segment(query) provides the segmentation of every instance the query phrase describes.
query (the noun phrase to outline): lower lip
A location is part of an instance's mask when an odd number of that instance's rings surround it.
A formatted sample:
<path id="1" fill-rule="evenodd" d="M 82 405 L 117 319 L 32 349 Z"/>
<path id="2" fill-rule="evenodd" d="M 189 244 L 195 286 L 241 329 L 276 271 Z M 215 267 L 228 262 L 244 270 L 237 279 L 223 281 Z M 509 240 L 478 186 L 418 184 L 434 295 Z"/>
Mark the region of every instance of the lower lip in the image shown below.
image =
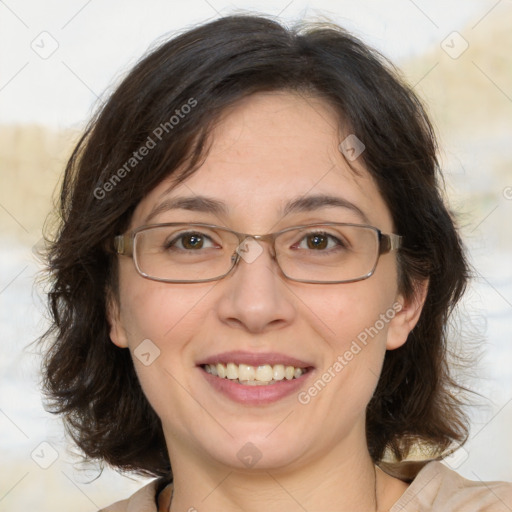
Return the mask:
<path id="1" fill-rule="evenodd" d="M 272 403 L 298 392 L 305 382 L 314 371 L 310 368 L 306 373 L 295 379 L 287 380 L 283 380 L 273 384 L 251 386 L 240 384 L 238 382 L 215 376 L 207 372 L 201 367 L 199 367 L 205 379 L 214 389 L 236 402 L 249 405 L 262 405 Z"/>

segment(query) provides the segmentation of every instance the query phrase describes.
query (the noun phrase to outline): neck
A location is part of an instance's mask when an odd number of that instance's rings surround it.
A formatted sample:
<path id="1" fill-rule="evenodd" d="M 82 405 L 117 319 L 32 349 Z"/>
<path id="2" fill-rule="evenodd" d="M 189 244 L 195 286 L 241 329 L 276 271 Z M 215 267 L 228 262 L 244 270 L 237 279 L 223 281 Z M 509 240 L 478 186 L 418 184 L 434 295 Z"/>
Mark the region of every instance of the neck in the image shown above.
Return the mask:
<path id="1" fill-rule="evenodd" d="M 341 512 L 374 511 L 379 509 L 379 497 L 384 494 L 382 472 L 377 472 L 363 442 L 363 450 L 352 447 L 346 450 L 336 449 L 301 463 L 297 461 L 282 468 L 264 468 L 240 469 L 222 465 L 205 459 L 204 454 L 182 453 L 173 449 L 172 463 L 174 476 L 174 493 L 170 512 L 176 512 L 180 510 L 223 511 L 227 512 L 243 510 L 249 512 L 275 512 L 285 510 L 301 512 L 305 510 L 335 510 Z"/>

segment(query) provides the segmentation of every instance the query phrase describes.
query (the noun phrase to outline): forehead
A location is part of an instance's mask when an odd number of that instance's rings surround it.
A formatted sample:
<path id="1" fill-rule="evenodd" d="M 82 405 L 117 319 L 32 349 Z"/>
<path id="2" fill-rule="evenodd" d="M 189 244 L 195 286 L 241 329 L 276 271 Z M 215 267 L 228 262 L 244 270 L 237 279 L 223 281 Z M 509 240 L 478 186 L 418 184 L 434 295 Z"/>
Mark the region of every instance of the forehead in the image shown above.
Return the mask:
<path id="1" fill-rule="evenodd" d="M 225 202 L 225 209 L 215 213 L 219 221 L 243 224 L 236 227 L 263 232 L 276 223 L 286 210 L 286 205 L 292 200 L 313 195 L 336 196 L 357 206 L 375 226 L 389 230 L 392 224 L 389 212 L 371 176 L 357 160 L 348 164 L 339 149 L 340 142 L 350 134 L 350 129 L 339 126 L 339 120 L 327 102 L 317 98 L 284 92 L 272 92 L 252 95 L 237 103 L 225 112 L 211 133 L 211 148 L 201 167 L 177 186 L 171 176 L 158 185 L 138 206 L 132 223 L 140 225 L 160 203 L 174 197 L 191 197 L 204 196 Z"/>

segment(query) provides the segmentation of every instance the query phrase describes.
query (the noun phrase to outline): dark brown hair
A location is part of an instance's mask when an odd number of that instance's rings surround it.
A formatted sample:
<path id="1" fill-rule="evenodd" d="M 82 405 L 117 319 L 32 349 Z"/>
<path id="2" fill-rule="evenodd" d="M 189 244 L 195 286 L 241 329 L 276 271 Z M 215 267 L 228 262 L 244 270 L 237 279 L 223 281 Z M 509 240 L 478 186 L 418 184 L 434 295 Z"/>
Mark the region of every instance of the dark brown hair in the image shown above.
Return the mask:
<path id="1" fill-rule="evenodd" d="M 372 175 L 392 215 L 396 231 L 405 238 L 398 254 L 401 291 L 410 297 L 419 281 L 429 278 L 428 294 L 419 322 L 402 348 L 386 353 L 382 375 L 367 410 L 367 438 L 371 456 L 378 463 L 387 448 L 402 460 L 416 441 L 426 443 L 439 453 L 453 442 L 463 442 L 467 436 L 466 420 L 454 391 L 459 389 L 449 374 L 446 332 L 448 317 L 465 288 L 468 270 L 459 236 L 441 196 L 434 132 L 420 101 L 385 58 L 337 26 L 329 24 L 310 24 L 288 29 L 268 18 L 246 15 L 225 17 L 189 30 L 156 48 L 129 73 L 90 123 L 67 164 L 61 194 L 59 231 L 47 251 L 50 280 L 49 305 L 53 324 L 43 337 L 49 344 L 44 363 L 44 383 L 51 411 L 63 414 L 68 431 L 86 455 L 123 469 L 154 475 L 172 475 L 160 420 L 142 392 L 128 350 L 120 349 L 110 341 L 106 307 L 108 296 L 115 296 L 117 283 L 117 260 L 107 245 L 128 226 L 134 208 L 157 184 L 174 172 L 177 183 L 195 171 L 207 152 L 209 135 L 219 116 L 241 99 L 261 91 L 291 91 L 324 99 L 339 118 L 340 127 L 348 128 L 367 146 L 361 157 Z M 147 146 L 155 145 L 140 158 L 141 148 Z"/>

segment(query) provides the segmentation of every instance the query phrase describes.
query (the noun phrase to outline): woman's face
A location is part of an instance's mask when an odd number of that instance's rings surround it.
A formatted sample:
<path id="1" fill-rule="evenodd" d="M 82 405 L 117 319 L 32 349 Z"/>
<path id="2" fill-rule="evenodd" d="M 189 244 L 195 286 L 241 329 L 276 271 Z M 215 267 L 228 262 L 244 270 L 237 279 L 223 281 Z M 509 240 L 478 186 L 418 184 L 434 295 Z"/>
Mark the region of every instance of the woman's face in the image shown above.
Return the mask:
<path id="1" fill-rule="evenodd" d="M 119 304 L 110 311 L 113 343 L 130 349 L 144 393 L 162 421 L 173 468 L 184 458 L 200 460 L 202 464 L 271 468 L 302 464 L 320 457 L 339 457 L 365 449 L 365 409 L 375 389 L 386 349 L 400 347 L 412 326 L 409 308 L 397 288 L 396 253 L 381 255 L 374 275 L 363 281 L 340 284 L 309 284 L 290 281 L 281 276 L 266 241 L 261 243 L 262 252 L 254 258 L 242 259 L 235 271 L 219 281 L 189 284 L 162 283 L 140 277 L 131 258 L 120 257 Z M 212 149 L 200 169 L 173 189 L 170 179 L 159 184 L 136 208 L 131 223 L 131 229 L 150 223 L 179 222 L 201 222 L 225 226 L 243 233 L 264 234 L 291 226 L 323 221 L 370 224 L 389 234 L 394 229 L 390 213 L 375 184 L 358 159 L 352 163 L 360 172 L 351 171 L 339 150 L 339 144 L 350 132 L 340 137 L 333 111 L 323 101 L 282 92 L 253 95 L 229 111 L 214 131 Z M 279 365 L 309 368 L 300 378 L 262 386 L 249 386 L 208 374 L 202 366 L 205 362 L 268 365 L 279 375 Z M 190 209 L 170 209 L 169 200 L 176 197 L 195 198 L 204 197 L 223 204 L 224 213 Z M 345 206 L 317 204 L 314 208 L 284 212 L 285 206 L 295 200 L 321 195 L 338 197 Z"/>

